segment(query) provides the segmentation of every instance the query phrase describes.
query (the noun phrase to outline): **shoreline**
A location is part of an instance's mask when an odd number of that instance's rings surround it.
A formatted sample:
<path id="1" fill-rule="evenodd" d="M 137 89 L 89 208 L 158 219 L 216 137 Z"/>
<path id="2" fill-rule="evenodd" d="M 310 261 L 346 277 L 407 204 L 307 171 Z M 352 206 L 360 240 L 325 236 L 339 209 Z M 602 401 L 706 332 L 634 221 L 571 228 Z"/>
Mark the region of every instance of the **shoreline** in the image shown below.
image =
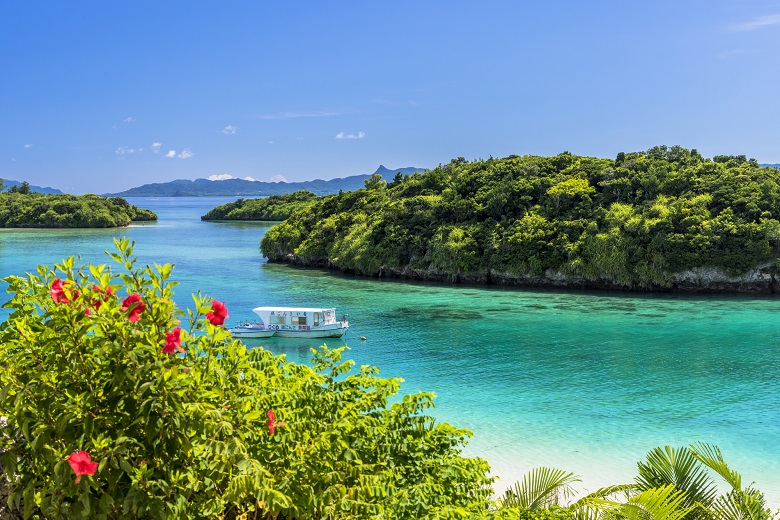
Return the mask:
<path id="1" fill-rule="evenodd" d="M 760 266 L 740 276 L 731 276 L 716 268 L 698 267 L 670 275 L 675 280 L 670 287 L 659 286 L 640 287 L 602 279 L 591 280 L 584 277 L 567 275 L 558 271 L 549 270 L 542 276 L 516 274 L 489 270 L 478 272 L 452 274 L 423 269 L 388 267 L 383 266 L 374 274 L 351 269 L 344 269 L 330 259 L 307 262 L 293 253 L 268 258 L 268 263 L 286 265 L 297 268 L 331 271 L 344 275 L 372 279 L 391 279 L 401 281 L 414 281 L 477 287 L 499 287 L 523 289 L 555 289 L 567 291 L 610 291 L 626 293 L 655 294 L 716 295 L 780 295 L 780 281 L 769 266 Z"/>

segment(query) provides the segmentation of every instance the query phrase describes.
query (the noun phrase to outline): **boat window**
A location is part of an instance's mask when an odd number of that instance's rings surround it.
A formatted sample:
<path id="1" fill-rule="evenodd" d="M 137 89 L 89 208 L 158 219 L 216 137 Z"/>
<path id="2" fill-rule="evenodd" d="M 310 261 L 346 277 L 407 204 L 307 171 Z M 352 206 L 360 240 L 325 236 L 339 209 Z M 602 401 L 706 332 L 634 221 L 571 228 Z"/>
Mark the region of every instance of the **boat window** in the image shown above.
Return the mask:
<path id="1" fill-rule="evenodd" d="M 285 316 L 279 315 L 272 315 L 271 314 L 270 319 L 271 324 L 285 324 L 286 320 Z"/>
<path id="2" fill-rule="evenodd" d="M 320 322 L 320 313 L 318 312 L 314 312 L 313 321 L 314 326 L 318 326 Z"/>
<path id="3" fill-rule="evenodd" d="M 307 323 L 307 317 L 303 316 L 298 316 L 300 317 L 292 317 L 292 325 L 306 325 Z"/>

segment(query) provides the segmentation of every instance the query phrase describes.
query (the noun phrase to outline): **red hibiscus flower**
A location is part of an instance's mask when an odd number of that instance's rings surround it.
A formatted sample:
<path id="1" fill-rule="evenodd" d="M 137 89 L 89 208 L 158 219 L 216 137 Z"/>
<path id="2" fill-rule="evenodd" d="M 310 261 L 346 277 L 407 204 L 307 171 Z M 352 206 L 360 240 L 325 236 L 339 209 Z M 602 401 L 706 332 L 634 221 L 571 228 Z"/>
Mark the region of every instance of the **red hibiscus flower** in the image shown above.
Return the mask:
<path id="1" fill-rule="evenodd" d="M 64 288 L 63 283 L 61 279 L 57 278 L 52 283 L 50 294 L 55 303 L 67 303 L 70 301 L 67 297 L 64 292 Z"/>
<path id="2" fill-rule="evenodd" d="M 223 325 L 225 320 L 228 316 L 228 312 L 226 307 L 224 303 L 213 299 L 212 304 L 212 311 L 206 314 L 206 318 L 214 325 Z"/>
<path id="3" fill-rule="evenodd" d="M 63 282 L 59 277 L 52 282 L 52 287 L 50 291 L 50 295 L 56 303 L 70 303 L 71 301 L 66 291 L 71 284 L 72 283 L 68 281 Z M 73 299 L 79 298 L 79 291 L 72 291 L 71 295 Z"/>
<path id="4" fill-rule="evenodd" d="M 75 483 L 77 484 L 80 482 L 81 476 L 86 475 L 93 476 L 98 467 L 98 463 L 92 461 L 88 452 L 82 451 L 77 451 L 69 455 L 68 460 L 71 467 L 76 475 Z"/>
<path id="5" fill-rule="evenodd" d="M 181 338 L 180 340 L 181 328 L 177 327 L 170 332 L 166 334 L 165 338 L 166 344 L 164 348 L 163 346 L 162 352 L 166 354 L 172 354 L 178 350 L 183 350 L 181 346 Z"/>
<path id="6" fill-rule="evenodd" d="M 103 302 L 107 301 L 113 294 L 113 290 L 110 286 L 105 289 L 105 292 L 99 285 L 93 285 L 92 289 L 95 291 L 103 294 L 101 298 L 94 300 L 92 304 L 93 308 L 97 311 L 99 310 Z"/>
<path id="7" fill-rule="evenodd" d="M 276 421 L 274 412 L 270 409 L 267 413 L 268 418 L 269 437 L 273 436 L 275 432 L 276 427 L 280 427 L 285 425 L 285 421 Z"/>
<path id="8" fill-rule="evenodd" d="M 136 322 L 140 319 L 140 314 L 145 311 L 146 307 L 144 303 L 141 300 L 141 295 L 134 293 L 123 300 L 121 310 L 128 312 L 128 320 L 131 322 Z"/>

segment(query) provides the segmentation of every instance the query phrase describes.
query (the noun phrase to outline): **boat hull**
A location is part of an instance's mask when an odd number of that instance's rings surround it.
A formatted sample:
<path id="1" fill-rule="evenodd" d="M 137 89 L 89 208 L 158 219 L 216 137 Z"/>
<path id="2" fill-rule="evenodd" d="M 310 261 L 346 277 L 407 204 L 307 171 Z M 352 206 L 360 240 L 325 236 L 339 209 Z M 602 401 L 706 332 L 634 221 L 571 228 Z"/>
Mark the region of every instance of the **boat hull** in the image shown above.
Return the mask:
<path id="1" fill-rule="evenodd" d="M 320 329 L 301 330 L 289 329 L 260 329 L 248 327 L 238 327 L 229 329 L 233 337 L 237 339 L 249 338 L 249 339 L 274 337 L 291 338 L 341 338 L 347 331 L 349 326 L 341 327 L 328 327 Z"/>
<path id="2" fill-rule="evenodd" d="M 266 338 L 274 336 L 276 331 L 264 329 L 260 330 L 248 328 L 242 328 L 240 327 L 238 328 L 229 329 L 231 333 L 234 338 Z"/>
<path id="3" fill-rule="evenodd" d="M 345 328 L 318 330 L 276 330 L 273 337 L 294 338 L 341 338 L 347 331 L 349 327 L 343 327 Z"/>

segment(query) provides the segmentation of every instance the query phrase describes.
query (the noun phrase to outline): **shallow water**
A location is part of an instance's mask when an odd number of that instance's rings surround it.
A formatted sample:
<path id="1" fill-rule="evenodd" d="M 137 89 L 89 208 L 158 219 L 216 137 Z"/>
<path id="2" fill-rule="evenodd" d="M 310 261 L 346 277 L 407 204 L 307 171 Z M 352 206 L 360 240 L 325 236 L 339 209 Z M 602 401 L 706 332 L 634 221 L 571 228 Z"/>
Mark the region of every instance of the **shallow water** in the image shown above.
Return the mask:
<path id="1" fill-rule="evenodd" d="M 85 262 L 110 263 L 103 250 L 113 250 L 113 237 L 127 236 L 135 241 L 140 262 L 174 263 L 178 302 L 183 306 L 191 305 L 190 293 L 199 291 L 227 302 L 231 322 L 252 318 L 251 308 L 259 305 L 332 306 L 349 315 L 352 329 L 345 340 L 356 363 L 379 365 L 382 375 L 404 377 L 403 392 L 430 391 L 437 393 L 435 417 L 475 431 L 466 453 L 486 458 L 501 480 L 496 487 L 501 490 L 531 468 L 542 465 L 572 470 L 582 477 L 581 491 L 632 480 L 638 462 L 651 447 L 705 441 L 719 445 L 731 466 L 764 491 L 772 505 L 780 505 L 780 298 L 718 297 L 529 291 L 422 284 L 352 277 L 265 263 L 259 252 L 259 239 L 271 223 L 205 223 L 198 217 L 229 198 L 130 199 L 132 203 L 157 211 L 161 221 L 118 230 L 0 230 L 0 275 L 19 274 L 76 254 Z M 249 341 L 250 346 L 261 345 L 303 363 L 321 340 L 269 339 Z M 330 347 L 343 344 L 328 340 Z"/>

